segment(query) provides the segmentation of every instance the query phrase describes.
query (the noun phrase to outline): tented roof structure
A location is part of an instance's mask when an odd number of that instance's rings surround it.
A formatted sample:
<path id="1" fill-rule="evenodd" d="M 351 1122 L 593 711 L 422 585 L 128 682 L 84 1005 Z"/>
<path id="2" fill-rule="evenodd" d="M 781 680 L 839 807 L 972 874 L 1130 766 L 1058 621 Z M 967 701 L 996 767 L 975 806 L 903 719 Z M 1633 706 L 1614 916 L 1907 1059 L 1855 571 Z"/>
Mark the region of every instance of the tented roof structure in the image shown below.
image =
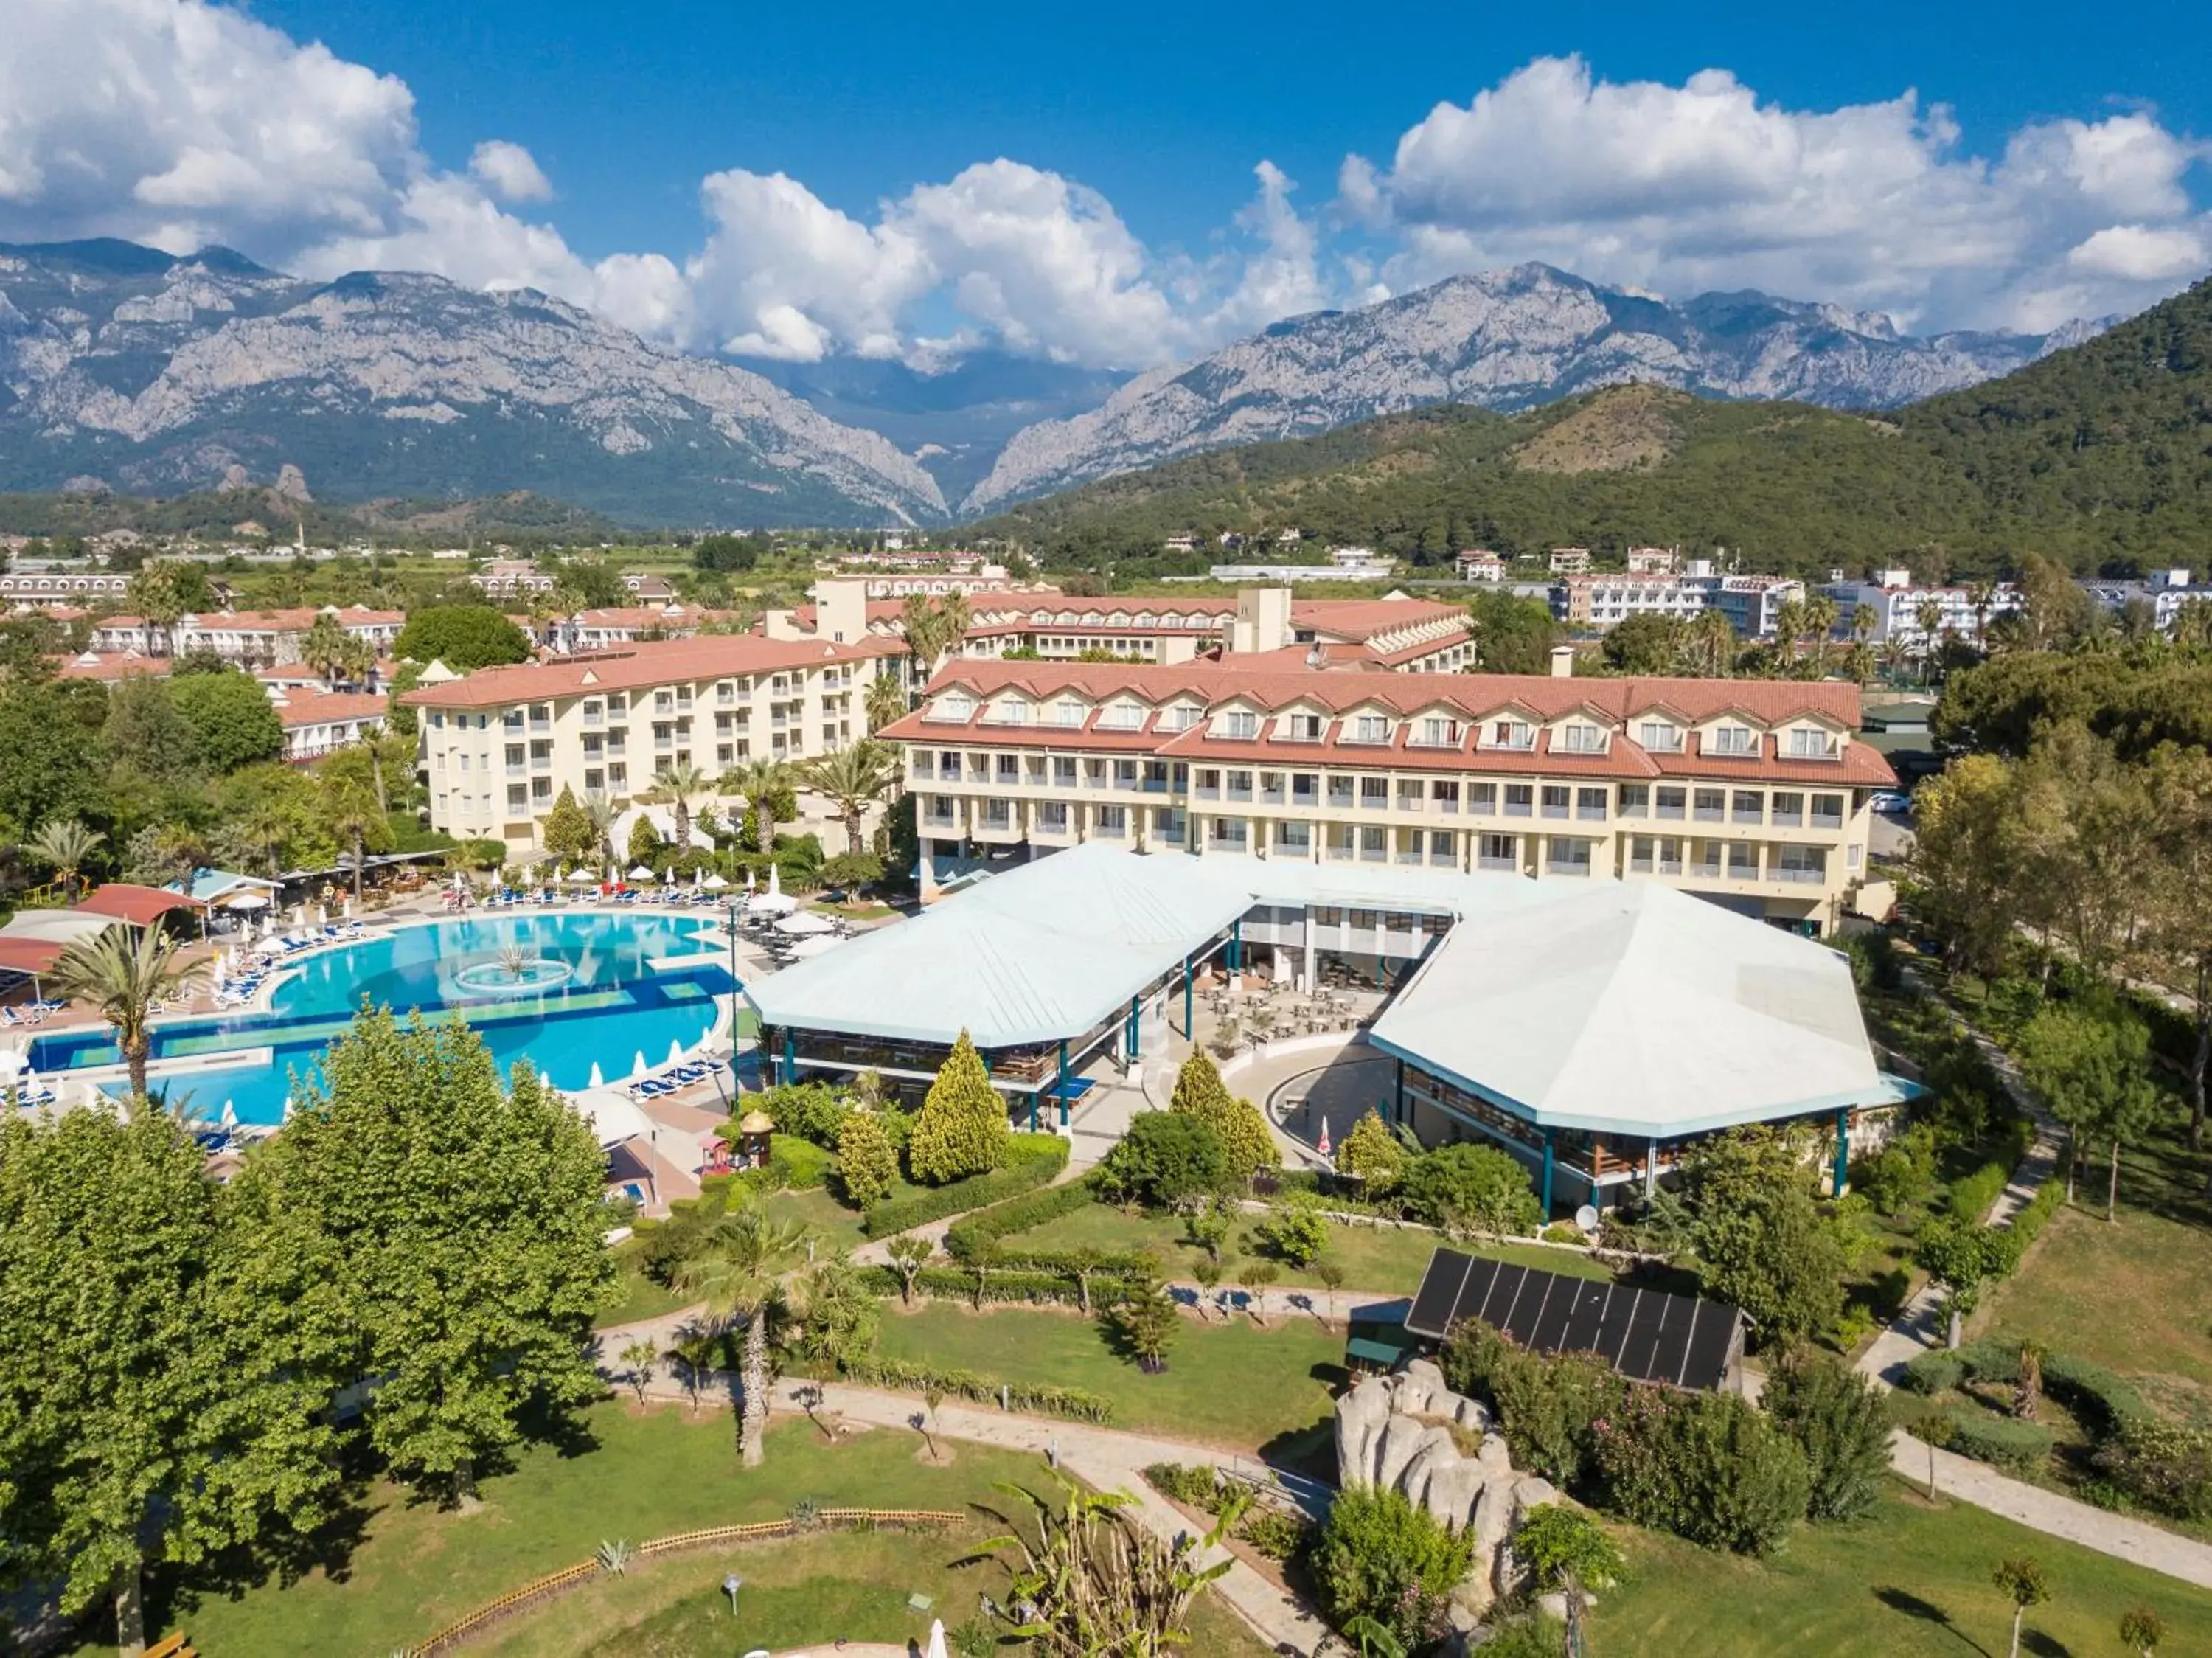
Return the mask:
<path id="1" fill-rule="evenodd" d="M 79 909 L 63 910 L 25 910 L 17 911 L 0 930 L 0 940 L 34 940 L 64 946 L 95 936 L 120 923 L 120 917 Z"/>
<path id="2" fill-rule="evenodd" d="M 949 1042 L 963 1028 L 983 1049 L 1030 1045 L 1082 1035 L 1104 1022 L 1186 954 L 1206 947 L 1251 906 L 1249 887 L 1209 873 L 1200 859 L 1146 856 L 1094 842 L 1074 847 L 990 881 L 897 925 L 883 928 L 744 987 L 764 1024 L 927 1042 Z"/>
<path id="3" fill-rule="evenodd" d="M 75 907 L 80 913 L 112 917 L 135 926 L 148 926 L 172 910 L 194 908 L 194 901 L 175 890 L 147 887 L 126 882 L 108 882 L 79 900 Z"/>
<path id="4" fill-rule="evenodd" d="M 1570 891 L 1553 901 L 1494 912 L 1447 935 L 1374 1024 L 1373 1045 L 1540 1125 L 1668 1137 L 1839 1106 L 1886 1104 L 1901 1097 L 1898 1085 L 1876 1069 L 1846 960 L 1829 947 L 1759 923 L 1656 882 L 1603 882 Z M 1528 884 L 1559 895 L 1564 882 Z"/>

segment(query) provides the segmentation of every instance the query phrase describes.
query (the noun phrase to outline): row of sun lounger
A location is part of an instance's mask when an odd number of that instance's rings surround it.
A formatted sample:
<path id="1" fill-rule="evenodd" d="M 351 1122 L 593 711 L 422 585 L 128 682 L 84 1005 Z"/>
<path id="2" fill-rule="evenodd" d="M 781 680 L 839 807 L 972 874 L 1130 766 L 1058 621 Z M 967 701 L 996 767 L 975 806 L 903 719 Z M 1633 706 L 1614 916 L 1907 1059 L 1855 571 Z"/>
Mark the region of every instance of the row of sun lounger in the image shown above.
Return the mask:
<path id="1" fill-rule="evenodd" d="M 64 1002 L 40 1000 L 30 1002 L 21 1006 L 0 1007 L 0 1027 L 13 1027 L 39 1024 L 67 1005 Z"/>
<path id="2" fill-rule="evenodd" d="M 654 1075 L 623 1085 L 625 1091 L 635 1099 L 651 1099 L 667 1095 L 728 1070 L 726 1063 L 705 1057 L 668 1068 Z"/>

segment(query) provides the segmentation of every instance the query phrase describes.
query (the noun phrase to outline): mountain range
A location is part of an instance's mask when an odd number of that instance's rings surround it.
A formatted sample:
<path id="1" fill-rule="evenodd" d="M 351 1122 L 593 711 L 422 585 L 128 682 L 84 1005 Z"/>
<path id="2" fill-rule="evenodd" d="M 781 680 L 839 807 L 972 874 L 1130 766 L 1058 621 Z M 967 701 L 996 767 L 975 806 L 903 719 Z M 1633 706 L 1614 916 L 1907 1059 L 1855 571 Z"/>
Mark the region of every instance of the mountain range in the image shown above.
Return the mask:
<path id="1" fill-rule="evenodd" d="M 2103 326 L 2080 323 L 2051 335 L 1901 335 L 1886 318 L 1752 294 L 1707 295 L 1677 307 L 1536 265 L 1455 278 L 1361 309 L 1295 317 L 1194 363 L 1128 376 L 983 351 L 928 369 L 849 357 L 811 364 L 738 363 L 660 348 L 578 308 L 527 290 L 484 293 L 425 275 L 358 272 L 317 283 L 270 271 L 221 247 L 180 258 L 122 241 L 0 247 L 0 491 L 112 490 L 149 496 L 258 484 L 344 501 L 537 491 L 635 525 L 936 524 L 1200 451 L 1328 430 L 1359 419 L 1443 403 L 1516 411 L 1620 381 L 1651 382 L 1719 399 L 1799 399 L 1843 409 L 1886 409 L 2002 375 Z"/>

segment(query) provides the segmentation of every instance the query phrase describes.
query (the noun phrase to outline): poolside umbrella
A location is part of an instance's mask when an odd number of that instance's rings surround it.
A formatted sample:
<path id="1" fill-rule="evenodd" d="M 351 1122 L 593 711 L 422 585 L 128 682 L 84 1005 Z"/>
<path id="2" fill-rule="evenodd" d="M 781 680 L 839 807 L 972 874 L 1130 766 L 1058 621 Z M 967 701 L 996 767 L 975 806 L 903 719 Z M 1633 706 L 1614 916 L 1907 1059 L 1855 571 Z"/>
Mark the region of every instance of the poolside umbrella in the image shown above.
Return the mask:
<path id="1" fill-rule="evenodd" d="M 813 911 L 800 911 L 788 916 L 775 924 L 776 931 L 787 936 L 799 936 L 831 932 L 836 929 L 836 923 Z"/>
<path id="2" fill-rule="evenodd" d="M 1333 1153 L 1327 1119 L 1325 1115 L 1322 1120 L 1320 1133 L 1316 1144 L 1316 1151 L 1324 1158 L 1333 1157 Z"/>
<path id="3" fill-rule="evenodd" d="M 587 869 L 580 867 L 568 874 L 567 880 L 571 884 L 588 885 L 595 883 L 597 879 L 593 873 Z"/>
<path id="4" fill-rule="evenodd" d="M 945 1630 L 941 1619 L 933 1619 L 923 1658 L 948 1658 L 948 1653 Z"/>
<path id="5" fill-rule="evenodd" d="M 633 1080 L 641 1080 L 648 1075 L 648 1069 L 641 1049 L 636 1051 L 634 1065 Z"/>
<path id="6" fill-rule="evenodd" d="M 540 1085 L 550 1091 L 553 1086 L 549 1072 L 541 1069 L 539 1075 Z"/>
<path id="7" fill-rule="evenodd" d="M 227 984 L 228 974 L 228 966 L 222 954 L 218 954 L 214 960 L 212 968 L 212 979 L 216 987 L 219 989 Z"/>
<path id="8" fill-rule="evenodd" d="M 682 1062 L 683 1053 L 680 1039 L 672 1039 L 668 1058 L 665 1064 L 671 1066 L 678 1064 Z"/>
<path id="9" fill-rule="evenodd" d="M 649 881 L 654 879 L 654 872 L 649 868 L 641 864 L 633 866 L 629 872 L 629 877 L 632 881 L 640 882 Z"/>
<path id="10" fill-rule="evenodd" d="M 595 1061 L 591 1066 L 588 1086 L 595 1089 L 605 1087 L 604 1078 L 600 1064 Z"/>
<path id="11" fill-rule="evenodd" d="M 244 911 L 258 911 L 270 907 L 270 900 L 260 893 L 249 891 L 234 896 L 226 900 L 226 907 Z"/>
<path id="12" fill-rule="evenodd" d="M 354 918 L 354 907 L 352 897 L 349 893 L 343 900 L 342 908 L 343 917 L 349 922 Z"/>
<path id="13" fill-rule="evenodd" d="M 746 873 L 744 890 L 749 897 L 753 893 L 755 887 L 755 873 L 749 869 Z"/>
<path id="14" fill-rule="evenodd" d="M 722 891 L 728 887 L 731 883 L 717 872 L 707 876 L 702 884 L 709 890 Z"/>
<path id="15" fill-rule="evenodd" d="M 224 1101 L 220 1118 L 221 1125 L 226 1129 L 236 1129 L 239 1120 L 233 1100 L 228 1098 Z"/>
<path id="16" fill-rule="evenodd" d="M 781 884 L 780 864 L 771 863 L 769 873 L 768 891 L 770 897 L 779 898 L 782 896 Z"/>

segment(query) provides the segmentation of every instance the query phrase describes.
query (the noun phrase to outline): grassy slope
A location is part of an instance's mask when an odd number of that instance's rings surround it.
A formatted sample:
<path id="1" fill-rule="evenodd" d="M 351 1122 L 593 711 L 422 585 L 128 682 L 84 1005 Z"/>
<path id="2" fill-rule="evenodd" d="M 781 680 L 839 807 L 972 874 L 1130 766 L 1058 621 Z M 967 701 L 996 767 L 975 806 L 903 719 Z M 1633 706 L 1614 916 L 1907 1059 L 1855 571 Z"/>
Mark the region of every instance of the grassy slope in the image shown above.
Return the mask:
<path id="1" fill-rule="evenodd" d="M 974 1369 L 991 1377 L 1082 1387 L 1115 1400 L 1114 1427 L 1247 1451 L 1323 1420 L 1334 1408 L 1326 1387 L 1342 1380 L 1342 1334 L 1322 1330 L 1310 1319 L 1278 1320 L 1262 1329 L 1241 1318 L 1230 1325 L 1183 1321 L 1164 1374 L 1148 1377 L 1110 1349 L 1098 1324 L 1073 1313 L 1009 1309 L 975 1313 L 956 1304 L 931 1303 L 908 1313 L 887 1310 L 878 1346 L 884 1356 Z"/>
<path id="2" fill-rule="evenodd" d="M 1764 1564 L 1711 1553 L 1662 1535 L 1628 1533 L 1632 1581 L 1603 1597 L 1592 1629 L 1591 1651 L 1603 1658 L 1994 1658 L 2008 1650 L 2010 1608 L 1989 1580 L 1998 1560 L 2026 1555 L 2045 1565 L 2054 1600 L 2028 1613 L 2025 1652 L 2088 1658 L 2122 1653 L 2116 1634 L 2121 1612 L 2136 1605 L 2152 1606 L 2166 1622 L 2166 1654 L 2212 1650 L 2212 1594 L 1961 1505 L 1932 1509 L 1899 1487 L 1872 1518 L 1847 1526 L 1803 1528 L 1780 1557 Z"/>

